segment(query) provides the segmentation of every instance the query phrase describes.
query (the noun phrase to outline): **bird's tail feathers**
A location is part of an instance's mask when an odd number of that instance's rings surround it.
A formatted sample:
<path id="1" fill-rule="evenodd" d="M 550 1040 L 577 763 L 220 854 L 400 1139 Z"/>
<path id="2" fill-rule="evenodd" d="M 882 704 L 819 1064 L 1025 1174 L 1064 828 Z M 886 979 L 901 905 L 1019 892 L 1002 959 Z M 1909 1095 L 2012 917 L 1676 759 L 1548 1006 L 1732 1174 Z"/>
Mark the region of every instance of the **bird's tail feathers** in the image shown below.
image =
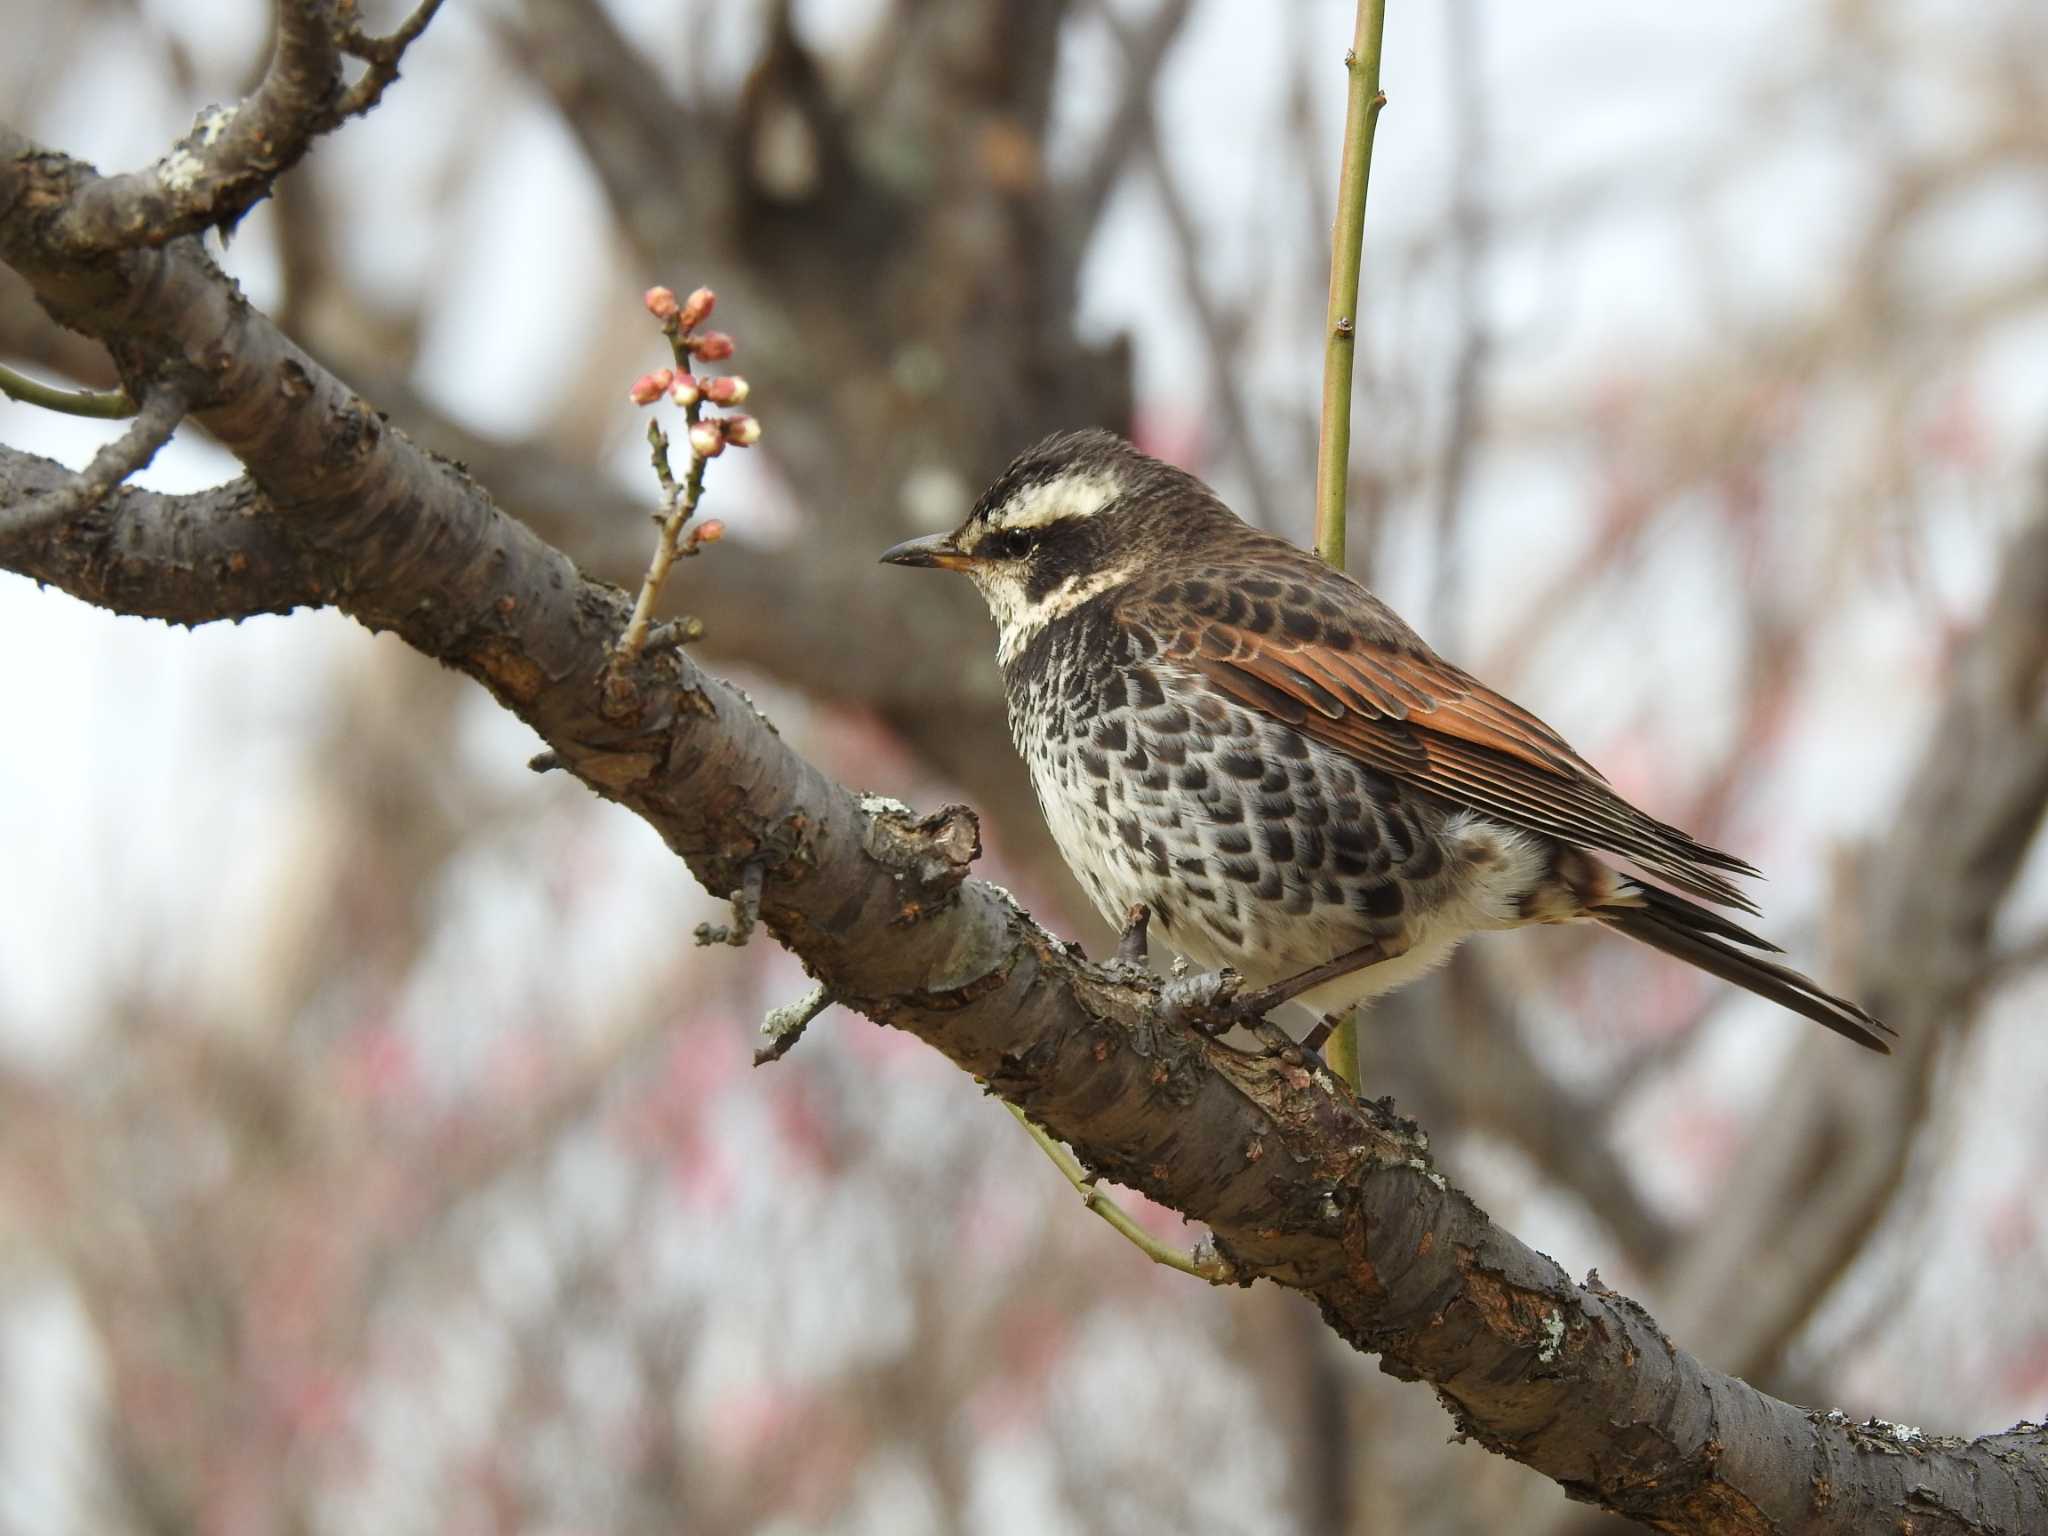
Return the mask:
<path id="1" fill-rule="evenodd" d="M 1864 1047 L 1889 1055 L 1885 1036 L 1897 1033 L 1855 1004 L 1829 992 L 1804 975 L 1750 951 L 1777 952 L 1779 948 L 1718 913 L 1674 893 L 1636 881 L 1629 881 L 1611 902 L 1597 907 L 1588 914 L 1616 931 L 1821 1024 Z"/>

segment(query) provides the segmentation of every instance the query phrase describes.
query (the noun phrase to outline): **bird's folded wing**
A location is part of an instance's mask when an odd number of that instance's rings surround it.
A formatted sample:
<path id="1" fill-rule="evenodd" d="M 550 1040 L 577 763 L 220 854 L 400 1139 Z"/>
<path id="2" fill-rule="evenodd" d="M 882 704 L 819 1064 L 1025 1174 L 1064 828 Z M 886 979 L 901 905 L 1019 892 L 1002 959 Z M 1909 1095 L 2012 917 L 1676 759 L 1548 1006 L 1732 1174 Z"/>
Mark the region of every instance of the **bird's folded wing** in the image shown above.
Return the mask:
<path id="1" fill-rule="evenodd" d="M 1723 874 L 1755 875 L 1752 866 L 1644 813 L 1625 800 L 1548 725 L 1423 648 L 1382 644 L 1340 623 L 1277 624 L 1270 632 L 1214 619 L 1165 624 L 1155 612 L 1153 628 L 1167 656 L 1193 667 L 1222 690 L 1368 765 L 1499 821 L 1622 856 L 1702 899 L 1753 911 L 1757 908 Z"/>

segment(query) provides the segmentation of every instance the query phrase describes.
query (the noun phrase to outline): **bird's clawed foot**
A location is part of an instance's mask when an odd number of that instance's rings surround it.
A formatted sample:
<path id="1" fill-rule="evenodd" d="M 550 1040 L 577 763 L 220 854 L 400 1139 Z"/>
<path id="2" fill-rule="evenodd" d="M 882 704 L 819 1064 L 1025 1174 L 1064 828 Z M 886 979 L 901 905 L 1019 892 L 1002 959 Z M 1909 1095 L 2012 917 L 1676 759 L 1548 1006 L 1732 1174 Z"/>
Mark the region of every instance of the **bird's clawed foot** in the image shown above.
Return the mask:
<path id="1" fill-rule="evenodd" d="M 1160 990 L 1160 1015 L 1165 1021 L 1214 1038 L 1241 1024 L 1248 1024 L 1255 1015 L 1246 1016 L 1237 997 L 1243 982 L 1240 973 L 1227 967 L 1218 970 L 1173 977 Z"/>
<path id="2" fill-rule="evenodd" d="M 1241 992 L 1242 977 L 1230 968 L 1171 980 L 1161 991 L 1162 1017 L 1215 1038 L 1238 1026 L 1255 1033 L 1267 1053 L 1280 1055 L 1293 1061 L 1320 1060 L 1320 1050 L 1343 1016 L 1343 1011 L 1323 1017 L 1301 1042 L 1294 1042 L 1264 1017 L 1274 1008 L 1332 980 L 1385 960 L 1398 953 L 1375 941 L 1284 980 L 1250 992 Z"/>
<path id="3" fill-rule="evenodd" d="M 1303 1064 L 1315 1053 L 1316 1045 L 1301 1046 L 1265 1017 L 1266 1011 L 1277 1004 L 1272 987 L 1241 993 L 1242 977 L 1234 970 L 1228 968 L 1170 979 L 1161 990 L 1161 1015 L 1167 1021 L 1215 1039 L 1236 1028 L 1243 1028 L 1258 1040 L 1261 1054 L 1283 1057 L 1293 1064 Z M 1328 1032 L 1319 1025 L 1316 1043 Z"/>
<path id="4" fill-rule="evenodd" d="M 1292 1066 L 1304 1066 L 1312 1062 L 1320 1063 L 1315 1047 L 1295 1041 L 1278 1026 L 1263 1018 L 1248 1026 L 1258 1040 L 1263 1055 L 1278 1058 Z"/>

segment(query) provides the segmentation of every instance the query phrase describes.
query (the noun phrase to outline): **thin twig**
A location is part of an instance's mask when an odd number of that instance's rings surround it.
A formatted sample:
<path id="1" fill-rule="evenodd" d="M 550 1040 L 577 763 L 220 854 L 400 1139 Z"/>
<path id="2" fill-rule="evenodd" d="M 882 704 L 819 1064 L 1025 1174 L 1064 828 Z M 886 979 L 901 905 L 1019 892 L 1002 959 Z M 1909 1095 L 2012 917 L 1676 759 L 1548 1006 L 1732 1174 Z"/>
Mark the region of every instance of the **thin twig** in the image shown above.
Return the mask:
<path id="1" fill-rule="evenodd" d="M 1357 0 L 1353 47 L 1345 55 L 1349 84 L 1332 253 L 1325 341 L 1325 363 L 1316 488 L 1316 549 L 1327 562 L 1341 571 L 1346 566 L 1345 506 L 1348 481 L 1352 392 L 1363 232 L 1375 126 L 1385 98 L 1379 84 L 1386 0 Z M 1323 1054 L 1330 1068 L 1356 1089 L 1359 1077 L 1356 1012 L 1336 1027 Z"/>
<path id="2" fill-rule="evenodd" d="M 1090 1177 L 1069 1149 L 1043 1129 L 1015 1104 L 1005 1105 L 1038 1146 L 1083 1197 L 1083 1204 L 1157 1264 L 1204 1280 L 1213 1285 L 1234 1284 L 1238 1278 L 1233 1266 L 1221 1256 L 1200 1260 L 1152 1236 Z"/>
<path id="3" fill-rule="evenodd" d="M 757 1049 L 752 1064 L 757 1067 L 780 1060 L 798 1043 L 810 1023 L 837 999 L 824 984 L 820 982 L 796 1002 L 770 1011 L 760 1026 L 769 1043 Z"/>
<path id="4" fill-rule="evenodd" d="M 748 860 L 742 868 L 742 885 L 728 894 L 733 911 L 732 925 L 698 924 L 695 932 L 695 940 L 700 947 L 721 944 L 744 948 L 758 923 L 766 869 L 765 861 L 757 858 Z"/>
<path id="5" fill-rule="evenodd" d="M 693 616 L 687 616 L 681 619 L 666 621 L 654 627 L 649 634 L 643 653 L 650 655 L 689 644 L 703 638 L 707 630 L 702 620 Z M 691 548 L 687 542 L 679 550 L 679 556 L 691 553 Z"/>
<path id="6" fill-rule="evenodd" d="M 185 392 L 167 383 L 151 387 L 131 426 L 117 439 L 100 450 L 84 471 L 68 483 L 15 507 L 0 524 L 0 541 L 12 543 L 32 536 L 94 507 L 127 478 L 147 465 L 172 435 L 187 409 Z"/>
<path id="7" fill-rule="evenodd" d="M 648 641 L 655 604 L 679 551 L 681 535 L 699 500 L 708 460 L 692 448 L 688 470 L 680 483 L 675 479 L 668 456 L 669 440 L 658 424 L 650 421 L 648 435 L 655 472 L 664 492 L 657 547 L 644 578 L 627 628 L 613 654 L 613 676 L 621 676 L 637 661 Z M 702 409 L 700 401 L 686 408 L 687 425 L 696 426 Z"/>
<path id="8" fill-rule="evenodd" d="M 367 64 L 366 72 L 341 100 L 340 112 L 345 117 L 360 115 L 374 107 L 390 84 L 398 78 L 400 61 L 405 52 L 427 27 L 440 7 L 442 0 L 422 0 L 410 16 L 393 32 L 381 38 L 368 36 L 352 25 L 340 40 L 343 51 Z"/>
<path id="9" fill-rule="evenodd" d="M 699 380 L 694 373 L 700 360 L 713 361 L 732 355 L 731 339 L 713 332 L 695 333 L 716 305 L 709 288 L 695 289 L 685 303 L 664 286 L 648 289 L 645 304 L 660 319 L 673 356 L 673 368 L 635 382 L 633 396 L 637 403 L 650 404 L 668 391 L 685 412 L 685 439 L 690 451 L 689 467 L 679 483 L 669 460 L 670 439 L 655 420 L 648 427 L 652 466 L 664 494 L 655 519 L 661 532 L 627 627 L 612 654 L 607 693 L 614 705 L 629 706 L 633 691 L 628 673 L 649 646 L 653 609 L 674 560 L 697 553 L 700 533 L 709 540 L 721 531 L 715 522 L 707 523 L 684 543 L 683 532 L 700 500 L 707 463 L 728 440 L 745 445 L 759 439 L 759 425 L 740 415 L 712 421 L 707 442 L 700 439 L 705 404 L 715 402 L 729 404 L 745 400 L 745 381 L 736 376 L 716 381 Z M 702 634 L 702 626 L 689 619 L 681 625 L 663 625 L 662 645 L 674 645 Z M 735 437 L 733 429 L 743 424 L 752 428 L 751 436 Z"/>
<path id="10" fill-rule="evenodd" d="M 104 391 L 72 391 L 41 383 L 0 364 L 0 393 L 26 404 L 64 414 L 97 419 L 125 419 L 134 415 L 138 407 L 124 390 Z"/>

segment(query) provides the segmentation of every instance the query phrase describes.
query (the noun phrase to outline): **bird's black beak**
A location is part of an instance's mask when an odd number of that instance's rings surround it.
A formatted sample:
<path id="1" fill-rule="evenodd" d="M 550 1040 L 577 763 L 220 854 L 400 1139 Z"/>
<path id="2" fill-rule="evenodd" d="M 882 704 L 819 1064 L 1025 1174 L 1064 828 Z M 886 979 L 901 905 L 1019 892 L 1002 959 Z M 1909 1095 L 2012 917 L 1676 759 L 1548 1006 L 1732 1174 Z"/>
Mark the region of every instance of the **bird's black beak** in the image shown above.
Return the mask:
<path id="1" fill-rule="evenodd" d="M 957 548 L 951 541 L 951 535 L 938 534 L 912 539 L 895 545 L 880 556 L 880 562 L 910 567 L 929 567 L 957 570 L 965 569 L 974 564 L 973 557 Z"/>

